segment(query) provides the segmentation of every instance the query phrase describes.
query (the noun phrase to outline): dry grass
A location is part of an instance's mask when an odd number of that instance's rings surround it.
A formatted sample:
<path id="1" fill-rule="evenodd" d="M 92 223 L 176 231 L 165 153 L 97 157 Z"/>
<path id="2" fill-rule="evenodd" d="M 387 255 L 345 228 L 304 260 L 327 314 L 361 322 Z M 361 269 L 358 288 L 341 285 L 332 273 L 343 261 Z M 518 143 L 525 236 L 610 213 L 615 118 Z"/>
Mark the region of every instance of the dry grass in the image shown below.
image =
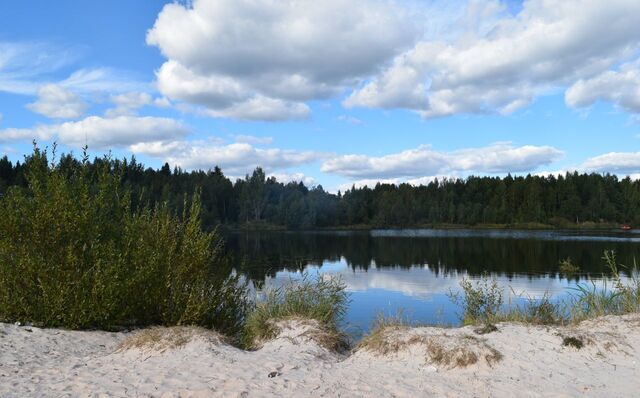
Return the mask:
<path id="1" fill-rule="evenodd" d="M 481 339 L 470 335 L 457 336 L 444 334 L 436 335 L 426 335 L 414 334 L 408 326 L 401 324 L 387 324 L 378 326 L 358 344 L 357 349 L 368 351 L 380 356 L 384 356 L 406 350 L 412 346 L 420 346 L 424 347 L 427 362 L 436 364 L 447 369 L 462 368 L 478 363 L 482 358 L 490 367 L 504 358 L 501 353 Z"/>
<path id="2" fill-rule="evenodd" d="M 322 347 L 332 352 L 343 353 L 349 350 L 349 345 L 346 335 L 342 333 L 336 328 L 326 326 L 316 320 L 293 316 L 282 319 L 274 320 L 270 320 L 271 325 L 270 327 L 277 335 L 281 333 L 286 329 L 303 328 L 304 332 L 296 336 L 307 338 L 315 342 Z M 262 341 L 258 341 L 258 347 L 263 345 L 264 342 L 271 340 L 271 338 Z M 289 336 L 294 342 L 295 338 Z"/>
<path id="3" fill-rule="evenodd" d="M 154 351 L 161 352 L 182 347 L 195 338 L 201 338 L 217 344 L 225 340 L 223 336 L 212 330 L 199 327 L 188 326 L 178 326 L 174 327 L 153 327 L 141 330 L 124 339 L 117 347 L 116 352 L 120 352 L 134 349 L 146 351 Z"/>

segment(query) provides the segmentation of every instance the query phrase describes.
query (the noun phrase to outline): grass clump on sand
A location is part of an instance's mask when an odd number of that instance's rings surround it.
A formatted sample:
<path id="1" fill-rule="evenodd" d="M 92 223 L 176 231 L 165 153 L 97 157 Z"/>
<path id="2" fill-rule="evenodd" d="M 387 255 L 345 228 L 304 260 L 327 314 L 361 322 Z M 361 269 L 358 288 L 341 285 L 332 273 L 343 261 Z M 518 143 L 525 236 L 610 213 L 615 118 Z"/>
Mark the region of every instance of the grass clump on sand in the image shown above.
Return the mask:
<path id="1" fill-rule="evenodd" d="M 562 345 L 565 346 L 569 346 L 573 347 L 577 349 L 581 349 L 584 345 L 584 344 L 583 340 L 577 337 L 570 336 L 566 336 L 564 337 L 563 338 Z"/>
<path id="2" fill-rule="evenodd" d="M 444 334 L 425 335 L 411 329 L 412 324 L 401 314 L 392 317 L 378 316 L 370 333 L 363 338 L 357 345 L 356 350 L 365 350 L 381 356 L 398 353 L 411 347 L 423 347 L 426 361 L 448 369 L 457 368 L 463 368 L 477 363 L 483 358 L 490 366 L 502 360 L 502 354 L 488 344 L 482 339 L 469 335 L 459 336 Z"/>
<path id="3" fill-rule="evenodd" d="M 311 278 L 305 273 L 300 281 L 292 281 L 280 288 L 267 290 L 265 299 L 256 303 L 255 308 L 247 315 L 242 341 L 245 348 L 255 348 L 265 341 L 274 338 L 279 330 L 277 323 L 282 320 L 293 319 L 314 320 L 318 322 L 322 330 L 324 345 L 334 348 L 344 347 L 344 336 L 338 331 L 338 323 L 345 313 L 348 302 L 348 296 L 345 285 L 340 278 L 317 275 L 315 278 Z"/>
<path id="4" fill-rule="evenodd" d="M 116 351 L 120 352 L 135 349 L 146 351 L 153 351 L 162 352 L 172 349 L 179 348 L 185 345 L 195 338 L 200 338 L 217 343 L 225 341 L 224 337 L 218 333 L 212 330 L 193 326 L 176 326 L 174 327 L 152 327 L 135 332 L 130 336 L 124 339 L 118 346 Z"/>
<path id="5" fill-rule="evenodd" d="M 411 324 L 400 312 L 394 316 L 386 316 L 380 312 L 377 316 L 371 328 L 370 332 L 361 339 L 356 348 L 359 349 L 366 349 L 384 355 L 397 352 L 407 344 L 390 336 L 395 332 L 408 329 Z"/>
<path id="6" fill-rule="evenodd" d="M 91 164 L 86 153 L 81 161 L 65 156 L 63 162 L 55 162 L 55 145 L 51 161 L 46 152 L 34 146 L 34 152 L 25 159 L 27 186 L 10 188 L 0 199 L 0 319 L 53 327 L 110 329 L 126 326 L 161 325 L 199 325 L 232 334 L 240 330 L 248 305 L 246 289 L 231 272 L 230 263 L 222 256 L 222 242 L 217 233 L 202 232 L 200 222 L 201 208 L 197 193 L 191 201 L 185 198 L 184 212 L 178 216 L 162 204 L 152 208 L 143 204 L 133 207 L 130 191 L 121 185 L 123 167 L 108 157 Z"/>

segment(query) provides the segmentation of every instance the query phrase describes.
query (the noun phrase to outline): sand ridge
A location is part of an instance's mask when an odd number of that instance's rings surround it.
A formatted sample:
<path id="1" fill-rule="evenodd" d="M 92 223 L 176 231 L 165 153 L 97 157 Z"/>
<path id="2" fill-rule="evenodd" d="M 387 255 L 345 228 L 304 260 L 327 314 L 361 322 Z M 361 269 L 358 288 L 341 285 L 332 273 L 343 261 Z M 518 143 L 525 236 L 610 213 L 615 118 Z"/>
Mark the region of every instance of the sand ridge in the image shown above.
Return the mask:
<path id="1" fill-rule="evenodd" d="M 386 338 L 393 344 L 390 350 L 359 348 L 348 354 L 331 352 L 314 340 L 314 322 L 292 320 L 283 324 L 278 337 L 254 351 L 245 351 L 232 346 L 209 332 L 196 329 L 177 329 L 180 335 L 164 345 L 165 334 L 173 334 L 172 330 L 155 329 L 151 343 L 125 344 L 142 331 L 127 333 L 112 333 L 96 331 L 71 331 L 0 324 L 0 397 L 71 397 L 84 396 L 137 397 L 409 397 L 502 397 L 635 396 L 640 389 L 640 314 L 597 318 L 572 327 L 553 327 L 498 323 L 498 331 L 477 335 L 472 327 L 448 329 L 426 327 L 393 329 Z M 564 337 L 576 337 L 585 343 L 583 349 L 563 345 Z"/>

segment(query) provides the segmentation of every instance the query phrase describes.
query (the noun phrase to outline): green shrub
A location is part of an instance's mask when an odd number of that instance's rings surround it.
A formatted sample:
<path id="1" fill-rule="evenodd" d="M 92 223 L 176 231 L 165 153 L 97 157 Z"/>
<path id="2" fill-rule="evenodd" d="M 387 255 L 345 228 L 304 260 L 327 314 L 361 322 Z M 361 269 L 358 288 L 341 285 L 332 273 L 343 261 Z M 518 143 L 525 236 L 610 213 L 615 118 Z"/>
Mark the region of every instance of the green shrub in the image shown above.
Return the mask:
<path id="1" fill-rule="evenodd" d="M 319 274 L 312 280 L 305 273 L 301 281 L 292 281 L 280 288 L 267 290 L 265 299 L 257 303 L 255 308 L 247 317 L 243 339 L 245 347 L 252 347 L 259 341 L 273 338 L 277 332 L 276 321 L 291 318 L 313 319 L 319 322 L 322 327 L 338 336 L 338 322 L 344 315 L 348 302 L 348 293 L 345 291 L 346 287 L 339 277 L 323 277 Z"/>
<path id="2" fill-rule="evenodd" d="M 105 158 L 96 171 L 91 171 L 85 154 L 83 161 L 72 167 L 49 163 L 47 152 L 34 146 L 34 153 L 26 158 L 27 188 L 12 187 L 0 199 L 0 319 L 7 321 L 31 322 L 39 325 L 75 328 L 112 328 L 124 326 L 157 324 L 168 325 L 195 324 L 233 333 L 240 329 L 247 308 L 246 289 L 230 271 L 230 265 L 222 255 L 220 239 L 216 233 L 204 233 L 200 226 L 200 203 L 197 194 L 190 202 L 185 198 L 185 212 L 178 217 L 161 204 L 151 209 L 143 205 L 132 211 L 130 192 L 121 188 L 121 176 L 109 158 Z"/>
<path id="3" fill-rule="evenodd" d="M 463 292 L 451 292 L 449 295 L 453 302 L 462 307 L 463 311 L 461 318 L 464 324 L 490 323 L 494 321 L 497 314 L 503 303 L 503 294 L 496 280 L 484 277 L 474 283 L 467 279 L 463 278 L 460 283 Z"/>

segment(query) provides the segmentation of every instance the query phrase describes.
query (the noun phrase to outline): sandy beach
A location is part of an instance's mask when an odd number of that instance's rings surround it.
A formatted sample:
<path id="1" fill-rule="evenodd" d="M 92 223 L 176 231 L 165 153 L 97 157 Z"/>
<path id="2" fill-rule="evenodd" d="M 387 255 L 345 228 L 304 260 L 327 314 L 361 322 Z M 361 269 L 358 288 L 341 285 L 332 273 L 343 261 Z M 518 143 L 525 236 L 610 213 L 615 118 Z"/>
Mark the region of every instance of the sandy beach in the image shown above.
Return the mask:
<path id="1" fill-rule="evenodd" d="M 163 328 L 125 333 L 113 333 L 94 331 L 70 331 L 0 324 L 0 397 L 80 396 L 227 397 L 372 397 L 474 396 L 478 397 L 601 396 L 634 396 L 640 389 L 640 314 L 612 316 L 586 321 L 574 327 L 551 327 L 510 324 L 497 324 L 498 331 L 478 335 L 472 327 L 449 329 L 424 327 L 389 329 L 376 345 L 342 354 L 329 351 L 316 341 L 317 330 L 313 322 L 291 321 L 281 323 L 278 337 L 254 351 L 244 351 L 227 344 L 216 333 L 196 328 Z M 573 337 L 585 343 L 582 348 L 562 345 L 564 337 Z"/>

